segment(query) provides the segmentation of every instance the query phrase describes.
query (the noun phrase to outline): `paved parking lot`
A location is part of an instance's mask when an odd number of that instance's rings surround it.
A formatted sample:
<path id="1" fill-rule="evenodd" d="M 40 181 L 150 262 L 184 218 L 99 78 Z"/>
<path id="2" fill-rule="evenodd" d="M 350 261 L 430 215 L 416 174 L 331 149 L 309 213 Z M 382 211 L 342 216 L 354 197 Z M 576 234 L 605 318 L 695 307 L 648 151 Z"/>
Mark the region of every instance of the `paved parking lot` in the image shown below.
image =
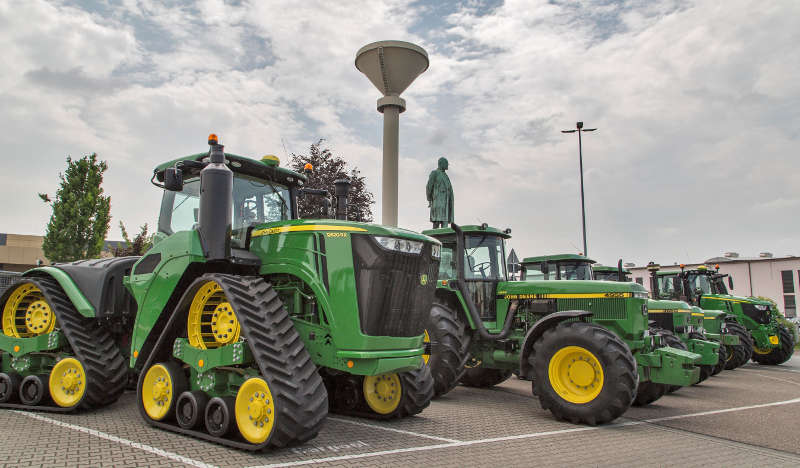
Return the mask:
<path id="1" fill-rule="evenodd" d="M 513 378 L 490 391 L 460 387 L 435 402 L 419 416 L 392 422 L 379 422 L 331 415 L 319 436 L 303 446 L 257 454 L 238 451 L 152 428 L 142 422 L 135 406 L 135 393 L 128 393 L 115 405 L 93 413 L 66 415 L 0 410 L 0 425 L 3 429 L 0 444 L 0 464 L 7 466 L 181 466 L 368 466 L 383 465 L 428 467 L 451 466 L 613 465 L 618 466 L 664 465 L 702 466 L 800 466 L 800 353 L 787 364 L 779 367 L 761 367 L 754 363 L 734 371 L 727 371 L 696 387 L 684 388 L 646 408 L 633 408 L 613 424 L 597 427 L 579 426 L 555 421 L 530 393 L 530 383 Z"/>

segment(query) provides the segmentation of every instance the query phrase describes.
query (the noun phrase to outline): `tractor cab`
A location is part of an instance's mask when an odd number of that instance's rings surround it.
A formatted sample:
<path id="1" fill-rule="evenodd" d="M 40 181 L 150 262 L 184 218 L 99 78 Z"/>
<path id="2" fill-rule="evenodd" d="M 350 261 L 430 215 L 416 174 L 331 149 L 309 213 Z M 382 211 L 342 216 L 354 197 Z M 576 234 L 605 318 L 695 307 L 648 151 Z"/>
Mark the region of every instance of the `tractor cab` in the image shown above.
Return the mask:
<path id="1" fill-rule="evenodd" d="M 595 280 L 604 281 L 610 281 L 631 282 L 631 272 L 625 268 L 608 266 L 597 264 L 593 264 L 592 267 L 593 275 Z"/>
<path id="2" fill-rule="evenodd" d="M 592 265 L 597 262 L 584 256 L 573 254 L 558 254 L 523 258 L 522 280 L 594 280 Z"/>

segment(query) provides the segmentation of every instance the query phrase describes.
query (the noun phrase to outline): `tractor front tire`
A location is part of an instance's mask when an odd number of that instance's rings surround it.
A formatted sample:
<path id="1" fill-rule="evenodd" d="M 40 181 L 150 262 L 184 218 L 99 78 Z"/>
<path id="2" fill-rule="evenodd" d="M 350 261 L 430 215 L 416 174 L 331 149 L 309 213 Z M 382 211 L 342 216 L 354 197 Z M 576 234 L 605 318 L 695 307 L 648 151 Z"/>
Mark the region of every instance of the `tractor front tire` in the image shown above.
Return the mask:
<path id="1" fill-rule="evenodd" d="M 688 351 L 687 347 L 680 338 L 673 334 L 671 331 L 663 329 L 654 330 L 661 336 L 661 342 L 662 346 L 666 346 L 677 349 Z M 665 385 L 667 389 L 665 393 L 672 393 L 676 391 L 682 387 L 679 385 Z"/>
<path id="2" fill-rule="evenodd" d="M 758 350 L 754 351 L 752 355 L 752 360 L 763 365 L 776 365 L 781 364 L 789 360 L 793 353 L 794 341 L 790 332 L 784 326 L 779 325 L 778 333 L 779 341 L 778 347 L 769 349 L 771 350 L 767 353 L 759 353 Z"/>
<path id="3" fill-rule="evenodd" d="M 434 302 L 431 308 L 426 326 L 426 346 L 430 346 L 429 354 L 424 355 L 434 382 L 434 397 L 438 397 L 447 393 L 455 387 L 464 373 L 466 362 L 469 356 L 468 351 L 470 339 L 464 323 L 458 320 L 456 312 L 442 303 Z"/>
<path id="4" fill-rule="evenodd" d="M 460 383 L 465 386 L 479 388 L 489 388 L 499 384 L 511 377 L 513 371 L 507 370 L 486 368 L 480 367 L 476 367 L 474 368 L 467 368 L 461 378 Z"/>
<path id="5" fill-rule="evenodd" d="M 700 377 L 698 382 L 693 385 L 696 385 L 704 381 L 710 377 L 713 373 L 715 365 L 698 365 L 700 368 Z M 689 339 L 706 340 L 706 338 L 703 334 L 696 332 L 691 332 L 688 336 Z"/>
<path id="6" fill-rule="evenodd" d="M 718 351 L 719 355 L 718 363 L 713 367 L 712 376 L 714 376 L 718 374 L 724 370 L 727 359 L 727 347 L 721 344 Z"/>
<path id="7" fill-rule="evenodd" d="M 745 327 L 737 322 L 732 321 L 728 321 L 726 325 L 730 333 L 739 336 L 740 343 L 736 345 L 727 346 L 727 358 L 725 368 L 727 370 L 732 370 L 745 364 L 751 359 L 753 352 L 753 342 L 750 334 Z"/>
<path id="8" fill-rule="evenodd" d="M 631 405 L 639 407 L 648 405 L 659 399 L 667 393 L 668 386 L 659 383 L 649 382 L 640 382 L 638 387 L 636 397 Z"/>
<path id="9" fill-rule="evenodd" d="M 592 425 L 607 423 L 622 415 L 630 406 L 634 398 L 638 384 L 637 365 L 629 348 L 618 336 L 607 329 L 595 324 L 583 322 L 563 322 L 547 330 L 536 343 L 529 360 L 534 370 L 533 392 L 538 396 L 542 408 L 550 411 L 556 419 Z"/>

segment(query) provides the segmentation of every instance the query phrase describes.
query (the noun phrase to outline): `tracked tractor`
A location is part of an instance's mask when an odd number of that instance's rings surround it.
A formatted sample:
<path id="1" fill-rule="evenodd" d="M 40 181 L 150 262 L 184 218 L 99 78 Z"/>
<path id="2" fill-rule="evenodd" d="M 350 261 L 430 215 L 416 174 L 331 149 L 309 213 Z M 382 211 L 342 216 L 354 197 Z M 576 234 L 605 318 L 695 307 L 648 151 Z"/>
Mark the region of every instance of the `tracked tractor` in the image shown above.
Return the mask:
<path id="1" fill-rule="evenodd" d="M 787 328 L 776 320 L 780 314 L 769 302 L 758 299 L 729 295 L 727 287 L 733 289 L 733 279 L 728 275 L 719 273 L 717 264 L 716 271 L 711 271 L 705 266 L 690 270 L 681 265 L 681 271 L 663 272 L 659 273 L 659 281 L 673 284 L 672 295 L 683 297 L 689 302 L 705 309 L 718 309 L 725 312 L 726 327 L 733 332 L 739 334 L 740 340 L 747 345 L 734 350 L 739 353 L 729 360 L 726 369 L 734 368 L 744 364 L 750 359 L 761 364 L 774 365 L 785 363 L 793 354 L 794 338 Z M 727 276 L 727 286 L 724 280 Z"/>
<path id="2" fill-rule="evenodd" d="M 29 270 L 2 296 L 0 406 L 22 409 L 64 411 L 107 405 L 121 396 L 128 367 L 138 371 L 137 402 L 141 416 L 150 425 L 250 451 L 299 443 L 316 436 L 328 411 L 377 418 L 393 418 L 416 414 L 427 406 L 433 394 L 433 381 L 423 361 L 423 322 L 434 296 L 441 244 L 430 237 L 402 229 L 335 219 L 315 220 L 297 219 L 297 199 L 320 194 L 305 188 L 306 175 L 279 167 L 274 157 L 257 160 L 226 153 L 212 134 L 209 151 L 173 160 L 155 168 L 152 182 L 164 190 L 154 245 L 144 256 L 80 261 Z"/>
<path id="3" fill-rule="evenodd" d="M 634 399 L 640 379 L 689 384 L 697 381 L 700 372 L 692 363 L 699 355 L 669 348 L 654 349 L 653 337 L 647 333 L 647 292 L 638 284 L 583 281 L 508 281 L 505 260 L 505 241 L 510 238 L 510 230 L 501 230 L 484 225 L 453 226 L 423 232 L 442 242 L 442 259 L 437 290 L 427 326 L 429 361 L 438 394 L 446 393 L 458 383 L 480 387 L 496 385 L 516 372 L 521 379 L 532 380 L 532 392 L 538 396 L 541 405 L 556 417 L 576 423 L 599 424 L 614 420 L 626 411 Z"/>
<path id="4" fill-rule="evenodd" d="M 702 329 L 693 329 L 689 326 L 690 312 L 688 304 L 670 301 L 662 301 L 658 302 L 648 299 L 648 333 L 653 336 L 658 346 L 687 351 L 700 356 L 694 362 L 700 369 L 700 378 L 696 383 L 706 379 L 718 362 L 718 345 L 705 340 L 701 335 Z M 527 278 L 533 276 L 545 279 L 568 280 L 597 280 L 594 269 L 595 261 L 584 256 L 572 254 L 558 254 L 524 258 L 522 262 Z M 677 390 L 682 385 L 651 381 L 641 382 L 633 405 L 640 406 L 652 403 L 668 392 Z M 620 259 L 616 271 L 616 281 L 625 280 L 625 273 Z"/>

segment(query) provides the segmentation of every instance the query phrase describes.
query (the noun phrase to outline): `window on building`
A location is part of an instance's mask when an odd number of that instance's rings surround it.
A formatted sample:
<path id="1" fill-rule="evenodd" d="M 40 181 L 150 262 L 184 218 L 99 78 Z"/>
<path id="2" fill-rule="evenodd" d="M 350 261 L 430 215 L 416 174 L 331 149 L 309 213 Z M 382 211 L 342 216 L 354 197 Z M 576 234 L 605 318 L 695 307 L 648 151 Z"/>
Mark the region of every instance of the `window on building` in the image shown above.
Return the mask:
<path id="1" fill-rule="evenodd" d="M 787 318 L 796 317 L 796 304 L 794 295 L 784 295 L 784 313 Z"/>
<path id="2" fill-rule="evenodd" d="M 785 270 L 780 272 L 781 274 L 784 294 L 791 294 L 795 292 L 794 285 L 793 274 L 793 270 Z"/>
<path id="3" fill-rule="evenodd" d="M 641 285 L 643 285 L 643 278 L 641 277 L 637 277 L 636 279 L 635 277 L 635 282 Z"/>

